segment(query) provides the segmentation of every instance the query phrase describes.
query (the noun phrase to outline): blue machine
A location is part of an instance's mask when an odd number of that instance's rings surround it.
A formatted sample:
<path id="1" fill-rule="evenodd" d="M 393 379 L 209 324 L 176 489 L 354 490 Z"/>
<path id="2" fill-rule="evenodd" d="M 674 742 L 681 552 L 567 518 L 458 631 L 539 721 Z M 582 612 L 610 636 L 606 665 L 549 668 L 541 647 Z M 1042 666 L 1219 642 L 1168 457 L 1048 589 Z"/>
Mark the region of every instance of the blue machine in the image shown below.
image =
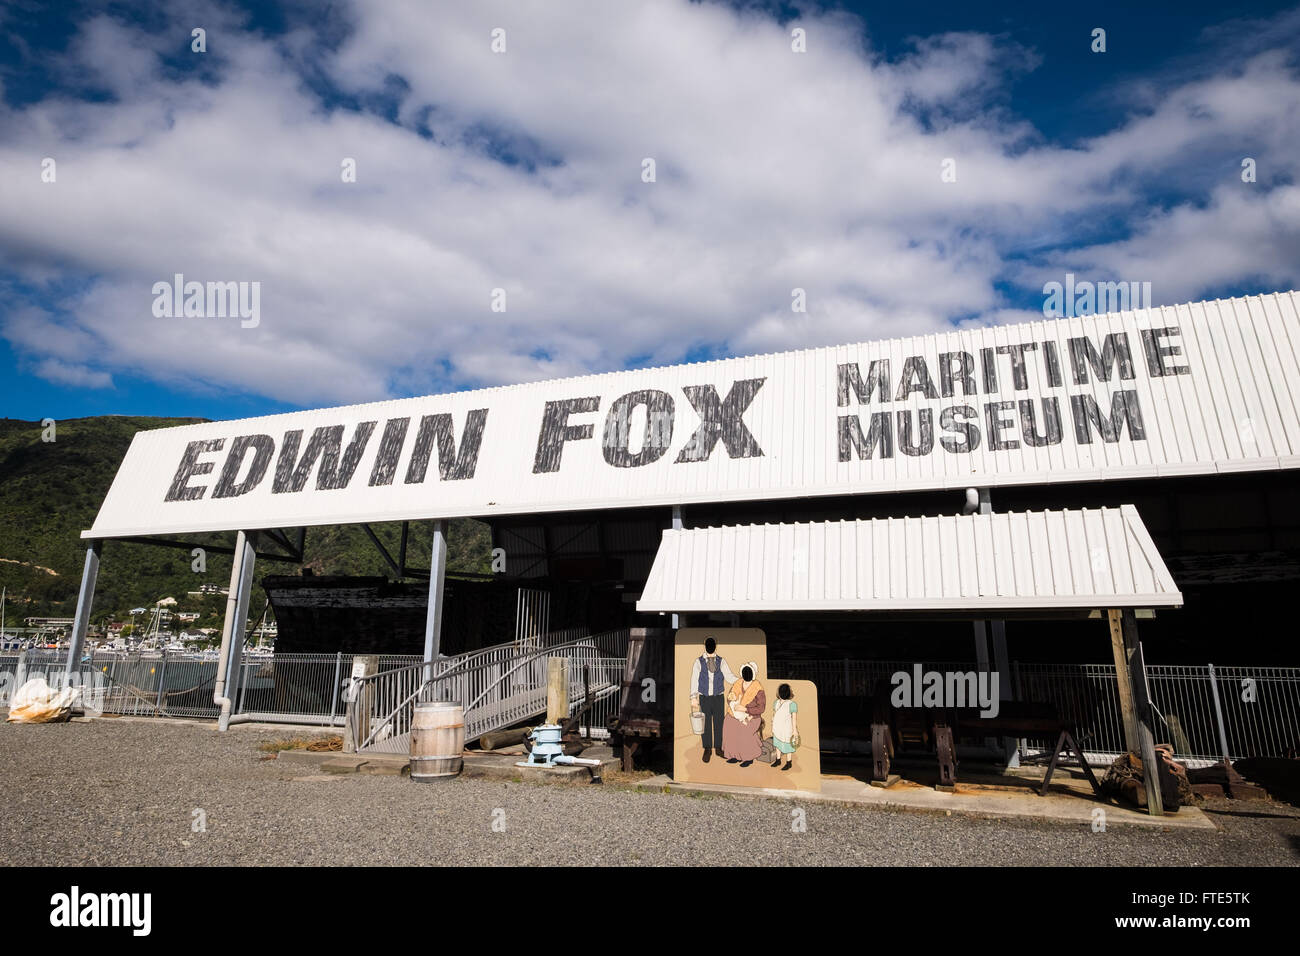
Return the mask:
<path id="1" fill-rule="evenodd" d="M 528 760 L 515 763 L 521 767 L 541 767 L 548 768 L 564 765 L 580 765 L 596 768 L 592 770 L 593 779 L 599 779 L 598 769 L 601 765 L 601 761 L 572 756 L 565 754 L 561 726 L 545 724 L 532 729 L 529 737 L 531 744 Z"/>

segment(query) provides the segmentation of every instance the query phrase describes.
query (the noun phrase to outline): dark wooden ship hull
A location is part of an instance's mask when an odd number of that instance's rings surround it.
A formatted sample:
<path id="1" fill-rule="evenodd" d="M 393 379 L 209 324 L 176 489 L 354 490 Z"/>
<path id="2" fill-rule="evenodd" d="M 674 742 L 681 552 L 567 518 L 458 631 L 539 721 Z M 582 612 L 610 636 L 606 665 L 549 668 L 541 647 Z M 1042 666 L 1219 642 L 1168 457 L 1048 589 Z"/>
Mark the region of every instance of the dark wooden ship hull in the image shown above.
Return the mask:
<path id="1" fill-rule="evenodd" d="M 270 601 L 278 627 L 276 653 L 355 653 L 413 655 L 423 654 L 429 586 L 424 582 L 394 582 L 382 577 L 310 576 L 266 576 L 261 582 Z M 514 636 L 516 583 L 447 579 L 441 638 L 441 652 L 449 655 L 511 640 Z"/>

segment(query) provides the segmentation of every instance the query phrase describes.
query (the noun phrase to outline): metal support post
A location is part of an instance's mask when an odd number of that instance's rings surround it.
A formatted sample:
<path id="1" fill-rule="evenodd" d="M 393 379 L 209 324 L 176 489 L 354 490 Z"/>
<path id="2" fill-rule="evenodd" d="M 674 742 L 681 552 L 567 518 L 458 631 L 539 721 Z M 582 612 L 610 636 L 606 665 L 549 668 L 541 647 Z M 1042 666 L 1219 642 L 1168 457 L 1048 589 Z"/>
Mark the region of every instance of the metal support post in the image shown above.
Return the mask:
<path id="1" fill-rule="evenodd" d="M 331 707 L 329 725 L 333 727 L 337 710 L 337 706 L 340 690 L 340 685 L 341 663 L 342 651 L 336 652 L 336 664 L 332 683 L 331 700 Z"/>
<path id="2" fill-rule="evenodd" d="M 1222 712 L 1220 698 L 1217 687 L 1217 678 L 1214 665 L 1210 662 L 1208 669 L 1221 749 L 1225 765 L 1231 766 L 1231 760 L 1229 754 L 1229 748 L 1225 725 Z"/>
<path id="3" fill-rule="evenodd" d="M 239 674 L 255 560 L 256 532 L 240 532 L 237 536 L 223 629 L 223 635 L 213 696 L 220 709 L 218 728 L 224 732 L 230 724 Z"/>
<path id="4" fill-rule="evenodd" d="M 671 526 L 673 530 L 680 530 L 684 527 L 683 520 L 682 509 L 680 505 L 673 505 L 671 513 Z M 684 625 L 683 617 L 674 612 L 670 618 L 670 625 L 674 630 Z"/>
<path id="5" fill-rule="evenodd" d="M 96 539 L 87 550 L 83 570 L 72 634 L 69 642 L 68 655 L 64 672 L 64 684 L 69 687 L 72 673 L 79 668 L 92 608 L 95 587 L 102 549 L 102 541 Z"/>
<path id="6" fill-rule="evenodd" d="M 162 711 L 164 700 L 167 653 L 164 648 L 159 669 L 158 690 L 156 700 L 156 708 L 160 711 Z"/>
<path id="7" fill-rule="evenodd" d="M 432 545 L 424 646 L 425 680 L 431 680 L 433 676 L 433 663 L 440 655 L 440 643 L 445 592 L 445 573 L 447 553 L 447 544 L 446 540 L 447 524 L 446 520 L 436 520 L 433 524 L 433 540 Z"/>

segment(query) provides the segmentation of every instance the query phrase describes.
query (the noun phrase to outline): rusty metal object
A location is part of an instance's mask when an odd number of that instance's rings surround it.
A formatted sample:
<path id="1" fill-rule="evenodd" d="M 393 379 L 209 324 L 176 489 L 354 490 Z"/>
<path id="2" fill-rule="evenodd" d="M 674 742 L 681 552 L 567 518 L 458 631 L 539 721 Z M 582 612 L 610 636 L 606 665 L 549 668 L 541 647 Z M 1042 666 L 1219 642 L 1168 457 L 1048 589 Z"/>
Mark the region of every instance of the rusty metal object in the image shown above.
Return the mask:
<path id="1" fill-rule="evenodd" d="M 934 721 L 933 730 L 939 766 L 939 782 L 936 789 L 943 790 L 954 790 L 956 783 L 956 770 L 957 762 L 952 729 L 949 725 L 946 717 L 939 717 Z"/>
<path id="2" fill-rule="evenodd" d="M 671 741 L 673 726 L 673 682 L 674 632 L 669 629 L 634 628 L 630 631 L 627 662 L 621 684 L 620 714 L 610 721 L 611 744 L 621 749 L 624 770 L 633 771 L 635 754 L 651 750 L 662 741 Z M 653 686 L 652 700 L 645 700 L 644 689 Z M 647 679 L 654 683 L 646 685 Z"/>
<path id="3" fill-rule="evenodd" d="M 888 684 L 881 680 L 873 690 L 871 707 L 872 713 L 871 723 L 873 768 L 872 781 L 880 783 L 889 783 L 891 762 L 895 754 L 895 729 L 893 725 L 893 712 L 890 706 Z"/>

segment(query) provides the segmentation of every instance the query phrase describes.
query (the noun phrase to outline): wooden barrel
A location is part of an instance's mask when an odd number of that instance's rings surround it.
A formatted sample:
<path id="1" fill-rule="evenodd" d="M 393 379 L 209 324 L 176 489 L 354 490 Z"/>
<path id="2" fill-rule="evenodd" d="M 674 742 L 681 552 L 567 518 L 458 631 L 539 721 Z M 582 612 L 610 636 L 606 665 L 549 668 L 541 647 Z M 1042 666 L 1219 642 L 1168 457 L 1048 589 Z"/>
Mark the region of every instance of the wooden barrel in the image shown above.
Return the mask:
<path id="1" fill-rule="evenodd" d="M 415 704 L 410 735 L 410 759 L 411 779 L 418 782 L 428 782 L 455 777 L 462 769 L 465 729 L 463 707 L 460 703 L 440 702 L 428 702 Z"/>

